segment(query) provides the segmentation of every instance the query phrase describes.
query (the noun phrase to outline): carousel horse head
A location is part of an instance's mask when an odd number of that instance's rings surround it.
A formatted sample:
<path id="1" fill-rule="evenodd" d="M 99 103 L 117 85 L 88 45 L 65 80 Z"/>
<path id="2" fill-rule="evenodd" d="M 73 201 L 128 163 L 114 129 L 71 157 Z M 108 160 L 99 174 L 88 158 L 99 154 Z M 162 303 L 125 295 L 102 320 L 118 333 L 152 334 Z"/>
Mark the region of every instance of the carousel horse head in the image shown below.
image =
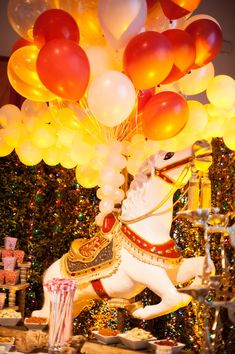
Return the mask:
<path id="1" fill-rule="evenodd" d="M 151 214 L 155 210 L 161 210 L 172 196 L 176 190 L 183 187 L 189 180 L 191 173 L 191 168 L 196 168 L 201 164 L 211 164 L 211 146 L 206 140 L 196 141 L 191 147 L 175 152 L 159 151 L 146 159 L 133 180 L 127 193 L 127 198 L 123 201 L 122 210 L 122 219 L 136 218 L 135 219 L 141 218 L 141 215 Z M 159 202 L 156 207 L 156 201 L 160 201 Z"/>

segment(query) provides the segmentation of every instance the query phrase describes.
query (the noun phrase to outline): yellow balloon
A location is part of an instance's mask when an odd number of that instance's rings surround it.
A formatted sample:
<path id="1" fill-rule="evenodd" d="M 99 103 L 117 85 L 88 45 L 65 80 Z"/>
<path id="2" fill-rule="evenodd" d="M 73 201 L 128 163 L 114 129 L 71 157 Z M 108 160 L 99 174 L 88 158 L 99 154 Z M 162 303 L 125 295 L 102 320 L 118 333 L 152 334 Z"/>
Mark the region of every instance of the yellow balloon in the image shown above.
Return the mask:
<path id="1" fill-rule="evenodd" d="M 206 104 L 205 107 L 207 111 L 209 116 L 212 117 L 216 117 L 220 115 L 223 115 L 224 110 L 210 103 L 208 104 Z"/>
<path id="2" fill-rule="evenodd" d="M 226 136 L 235 135 L 235 118 L 230 118 L 232 119 L 226 119 L 223 126 L 224 132 L 224 136 Z"/>
<path id="3" fill-rule="evenodd" d="M 58 142 L 62 144 L 63 146 L 70 147 L 73 143 L 75 136 L 76 135 L 74 130 L 64 127 L 62 128 L 58 128 L 57 131 Z"/>
<path id="4" fill-rule="evenodd" d="M 221 124 L 215 120 L 212 120 L 208 122 L 205 128 L 205 135 L 208 137 L 223 137 L 223 128 L 222 124 Z"/>
<path id="5" fill-rule="evenodd" d="M 99 174 L 99 170 L 98 170 L 91 165 L 89 164 L 87 165 L 77 166 L 76 169 L 76 178 L 78 182 L 82 187 L 87 188 L 93 188 L 97 186 L 98 184 Z"/>
<path id="6" fill-rule="evenodd" d="M 177 81 L 178 87 L 183 94 L 188 95 L 193 95 L 198 94 L 206 90 L 210 81 L 211 81 L 214 76 L 214 67 L 212 63 L 209 63 L 204 66 L 198 69 L 192 70 L 187 74 L 179 80 Z"/>
<path id="7" fill-rule="evenodd" d="M 192 100 L 187 101 L 187 102 L 189 109 L 189 118 L 185 126 L 182 131 L 183 132 L 196 134 L 204 130 L 205 127 L 208 121 L 208 117 L 207 112 L 202 103 Z"/>
<path id="8" fill-rule="evenodd" d="M 12 124 L 16 124 L 22 122 L 23 116 L 19 108 L 16 106 L 12 104 L 6 104 L 0 108 L 0 125 L 5 128 L 7 125 Z"/>
<path id="9" fill-rule="evenodd" d="M 55 127 L 51 124 L 43 124 L 43 123 L 35 127 L 35 130 L 33 131 L 31 139 L 32 139 L 33 144 L 39 148 L 48 148 L 56 143 L 56 131 Z"/>
<path id="10" fill-rule="evenodd" d="M 36 147 L 33 143 L 28 140 L 25 140 L 21 145 L 16 148 L 16 152 L 18 156 L 20 161 L 24 164 L 28 166 L 33 166 L 38 164 L 42 159 L 42 150 Z"/>
<path id="11" fill-rule="evenodd" d="M 2 128 L 0 131 L 0 157 L 3 157 L 8 155 L 13 151 L 14 147 L 10 146 L 5 142 L 4 137 L 4 133 Z"/>
<path id="12" fill-rule="evenodd" d="M 72 129 L 79 129 L 81 124 L 77 115 L 76 112 L 69 108 L 63 108 L 59 110 L 58 111 L 54 117 L 54 122 L 60 127 L 64 127 Z"/>
<path id="13" fill-rule="evenodd" d="M 25 115 L 23 119 L 23 123 L 27 132 L 30 133 L 32 133 L 35 129 L 41 122 L 41 120 L 39 116 L 29 116 Z"/>
<path id="14" fill-rule="evenodd" d="M 46 164 L 50 166 L 54 166 L 60 163 L 60 149 L 59 149 L 55 146 L 51 146 L 50 148 L 43 150 L 43 159 Z"/>
<path id="15" fill-rule="evenodd" d="M 18 146 L 23 138 L 25 138 L 26 133 L 24 125 L 22 123 L 19 123 L 15 124 L 11 124 L 7 126 L 4 130 L 4 139 L 6 143 L 10 146 L 14 148 Z"/>
<path id="16" fill-rule="evenodd" d="M 231 135 L 229 135 L 224 137 L 223 139 L 226 146 L 230 149 L 235 151 L 235 134 Z"/>
<path id="17" fill-rule="evenodd" d="M 235 81 L 232 77 L 225 75 L 218 75 L 213 78 L 210 82 L 207 88 L 207 96 L 209 101 L 214 105 L 220 108 L 229 108 L 233 106 L 235 102 Z"/>
<path id="18" fill-rule="evenodd" d="M 95 155 L 95 151 L 94 147 L 87 143 L 88 142 L 83 141 L 79 140 L 81 141 L 76 141 L 72 146 L 70 150 L 70 155 L 73 160 L 77 162 L 78 165 L 83 165 L 88 163 Z"/>
<path id="19" fill-rule="evenodd" d="M 24 97 L 33 101 L 44 102 L 55 100 L 56 96 L 52 93 L 43 85 L 38 76 L 36 68 L 36 62 L 39 51 L 36 46 L 31 45 L 20 48 L 13 53 L 10 58 L 8 63 L 7 72 L 9 81 L 12 86 L 18 93 Z"/>
<path id="20" fill-rule="evenodd" d="M 70 155 L 70 150 L 64 149 L 62 149 L 60 153 L 60 163 L 64 168 L 71 169 L 75 167 L 76 167 L 77 164 L 76 161 L 73 160 Z"/>

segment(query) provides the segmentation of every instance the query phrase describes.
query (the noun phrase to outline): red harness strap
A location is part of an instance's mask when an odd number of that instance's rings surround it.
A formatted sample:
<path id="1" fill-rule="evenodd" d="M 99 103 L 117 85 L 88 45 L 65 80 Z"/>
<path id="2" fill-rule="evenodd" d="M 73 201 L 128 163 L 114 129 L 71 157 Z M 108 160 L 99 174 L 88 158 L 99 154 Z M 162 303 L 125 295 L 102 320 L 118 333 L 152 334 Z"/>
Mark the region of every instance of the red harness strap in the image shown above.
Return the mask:
<path id="1" fill-rule="evenodd" d="M 123 225 L 121 229 L 124 235 L 136 246 L 144 251 L 146 251 L 154 255 L 166 258 L 176 259 L 181 257 L 181 255 L 179 251 L 176 246 L 175 242 L 172 239 L 164 243 L 160 244 L 152 244 L 148 242 L 142 238 L 128 227 L 127 225 Z"/>
<path id="2" fill-rule="evenodd" d="M 101 300 L 102 299 L 108 299 L 110 298 L 108 294 L 106 292 L 104 288 L 100 279 L 95 280 L 91 281 L 91 284 L 94 290 Z"/>

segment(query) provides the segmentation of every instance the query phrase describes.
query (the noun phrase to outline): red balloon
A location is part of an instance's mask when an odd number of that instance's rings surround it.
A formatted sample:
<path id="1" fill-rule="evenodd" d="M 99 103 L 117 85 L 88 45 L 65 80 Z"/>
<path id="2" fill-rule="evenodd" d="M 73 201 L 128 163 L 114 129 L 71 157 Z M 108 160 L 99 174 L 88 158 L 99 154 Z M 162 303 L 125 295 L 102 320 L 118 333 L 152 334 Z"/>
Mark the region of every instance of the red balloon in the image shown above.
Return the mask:
<path id="1" fill-rule="evenodd" d="M 36 64 L 38 75 L 44 85 L 52 92 L 58 96 L 70 100 L 79 100 L 84 94 L 89 81 L 90 70 L 88 58 L 82 48 L 78 44 L 73 41 L 64 39 L 55 39 L 46 43 L 44 47 L 39 52 Z"/>
<path id="2" fill-rule="evenodd" d="M 142 118 L 142 123 L 143 133 L 145 137 L 151 140 L 163 140 L 168 139 L 178 134 L 183 128 L 187 122 L 189 117 L 189 110 L 187 102 L 180 94 L 170 91 L 165 91 L 160 93 L 156 94 L 149 100 L 144 108 Z"/>
<path id="3" fill-rule="evenodd" d="M 11 53 L 11 54 L 17 50 L 18 49 L 24 46 L 31 45 L 33 45 L 33 43 L 23 38 L 18 38 L 15 42 L 12 48 Z"/>
<path id="4" fill-rule="evenodd" d="M 163 34 L 153 31 L 147 31 L 137 35 L 131 39 L 125 49 L 123 57 L 124 71 L 131 79 L 135 87 L 141 90 L 144 89 L 148 89 L 154 87 L 164 80 L 172 69 L 174 59 L 172 46 L 168 39 Z"/>
<path id="5" fill-rule="evenodd" d="M 47 42 L 54 39 L 58 38 L 62 38 L 74 41 L 78 43 L 80 38 L 79 33 L 79 29 L 76 22 L 72 16 L 64 10 L 58 9 L 49 9 L 41 14 L 36 20 L 34 25 L 33 32 L 34 41 L 37 46 L 41 48 Z"/>
<path id="6" fill-rule="evenodd" d="M 185 30 L 192 38 L 196 49 L 196 54 L 195 63 L 193 69 L 199 68 L 205 65 L 213 60 L 216 55 L 220 52 L 222 45 L 223 38 L 221 29 L 218 24 L 213 21 L 209 19 L 200 19 L 193 22 L 186 27 Z"/>
<path id="7" fill-rule="evenodd" d="M 144 107 L 149 100 L 155 93 L 155 88 L 150 88 L 152 89 L 140 90 L 139 89 L 138 96 L 138 113 L 140 113 L 142 112 Z"/>
<path id="8" fill-rule="evenodd" d="M 170 73 L 167 77 L 161 84 L 167 84 L 177 80 L 184 76 L 192 67 L 194 64 L 196 55 L 196 51 L 194 43 L 191 37 L 188 33 L 183 30 L 177 29 L 171 29 L 173 30 L 168 30 L 162 33 L 170 40 L 173 47 L 174 57 L 174 64 Z"/>
<path id="9" fill-rule="evenodd" d="M 154 5 L 155 7 L 155 4 L 159 1 L 157 0 L 146 0 L 148 10 L 150 10 Z"/>
<path id="10" fill-rule="evenodd" d="M 162 9 L 166 17 L 172 20 L 174 19 L 178 19 L 185 16 L 191 12 L 183 8 L 177 5 L 173 2 L 170 0 L 160 0 Z"/>
<path id="11" fill-rule="evenodd" d="M 170 0 L 174 3 L 180 7 L 184 9 L 189 11 L 190 12 L 194 11 L 198 6 L 200 4 L 201 0 Z"/>

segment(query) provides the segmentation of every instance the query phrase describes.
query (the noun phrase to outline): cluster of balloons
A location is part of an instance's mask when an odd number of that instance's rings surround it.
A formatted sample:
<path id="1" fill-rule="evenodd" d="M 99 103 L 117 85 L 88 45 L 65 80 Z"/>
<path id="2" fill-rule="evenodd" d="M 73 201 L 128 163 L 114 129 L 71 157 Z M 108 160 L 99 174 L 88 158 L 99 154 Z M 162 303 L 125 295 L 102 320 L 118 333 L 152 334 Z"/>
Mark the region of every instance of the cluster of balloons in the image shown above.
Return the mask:
<path id="1" fill-rule="evenodd" d="M 20 37 L 14 46 L 8 64 L 8 78 L 14 89 L 26 99 L 21 110 L 11 104 L 0 108 L 0 155 L 5 156 L 15 149 L 21 161 L 27 165 L 35 165 L 43 159 L 49 165 L 60 164 L 67 168 L 76 168 L 76 177 L 83 186 L 89 188 L 99 185 L 98 195 L 101 200 L 98 222 L 124 197 L 121 187 L 124 181 L 122 169 L 126 167 L 129 173 L 135 174 L 146 156 L 160 148 L 171 150 L 178 150 L 193 143 L 195 139 L 221 136 L 229 148 L 234 149 L 235 85 L 233 78 L 223 75 L 215 76 L 212 60 L 216 57 L 222 47 L 222 31 L 217 21 L 207 14 L 191 16 L 202 0 L 70 0 L 9 0 L 8 9 L 9 22 Z M 209 100 L 206 105 L 186 97 L 198 94 L 205 91 Z"/>

